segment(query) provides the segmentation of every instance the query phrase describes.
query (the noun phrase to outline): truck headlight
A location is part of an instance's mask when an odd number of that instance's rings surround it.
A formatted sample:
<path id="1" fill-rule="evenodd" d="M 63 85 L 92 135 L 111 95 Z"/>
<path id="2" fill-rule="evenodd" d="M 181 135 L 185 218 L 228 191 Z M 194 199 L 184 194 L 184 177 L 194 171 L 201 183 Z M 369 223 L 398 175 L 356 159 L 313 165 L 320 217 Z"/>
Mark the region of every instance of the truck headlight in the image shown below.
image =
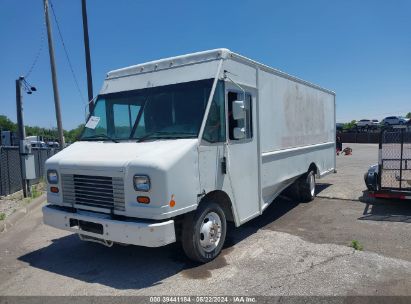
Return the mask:
<path id="1" fill-rule="evenodd" d="M 58 174 L 56 170 L 48 170 L 47 173 L 47 180 L 49 184 L 57 184 L 59 179 L 59 178 Z"/>
<path id="2" fill-rule="evenodd" d="M 134 187 L 136 191 L 142 191 L 147 192 L 149 191 L 151 186 L 149 177 L 146 175 L 135 175 L 133 180 L 134 182 Z"/>

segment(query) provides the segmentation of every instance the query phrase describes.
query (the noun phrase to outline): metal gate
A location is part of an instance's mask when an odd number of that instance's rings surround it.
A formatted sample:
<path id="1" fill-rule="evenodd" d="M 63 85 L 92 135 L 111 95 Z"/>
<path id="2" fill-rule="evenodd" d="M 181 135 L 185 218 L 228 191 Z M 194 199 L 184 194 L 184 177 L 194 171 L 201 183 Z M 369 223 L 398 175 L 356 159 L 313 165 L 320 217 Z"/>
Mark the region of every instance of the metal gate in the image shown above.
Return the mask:
<path id="1" fill-rule="evenodd" d="M 411 128 L 395 128 L 393 129 L 387 129 L 382 131 L 381 134 L 379 146 L 380 151 L 379 152 L 379 182 L 381 190 L 386 189 L 410 191 L 411 189 Z"/>

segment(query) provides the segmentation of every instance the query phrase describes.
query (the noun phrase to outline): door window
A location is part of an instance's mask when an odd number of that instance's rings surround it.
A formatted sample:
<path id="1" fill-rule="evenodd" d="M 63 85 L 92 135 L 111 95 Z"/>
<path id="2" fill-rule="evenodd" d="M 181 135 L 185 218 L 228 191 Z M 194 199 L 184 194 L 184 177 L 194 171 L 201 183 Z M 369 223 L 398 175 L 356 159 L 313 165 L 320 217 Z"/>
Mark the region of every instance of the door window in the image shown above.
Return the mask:
<path id="1" fill-rule="evenodd" d="M 224 90 L 224 86 L 222 81 L 218 81 L 210 108 L 205 128 L 203 134 L 203 139 L 209 142 L 213 143 L 220 142 L 224 142 L 226 139 L 225 109 Z"/>
<path id="2" fill-rule="evenodd" d="M 230 91 L 227 96 L 228 100 L 228 113 L 229 135 L 229 140 L 239 140 L 234 138 L 234 128 L 244 128 L 245 132 L 245 137 L 242 139 L 248 139 L 252 138 L 253 134 L 252 125 L 252 99 L 251 94 L 247 93 L 245 95 L 244 107 L 245 115 L 244 119 L 235 120 L 232 115 L 233 111 L 233 102 L 237 100 L 244 100 L 244 92 L 236 92 Z"/>

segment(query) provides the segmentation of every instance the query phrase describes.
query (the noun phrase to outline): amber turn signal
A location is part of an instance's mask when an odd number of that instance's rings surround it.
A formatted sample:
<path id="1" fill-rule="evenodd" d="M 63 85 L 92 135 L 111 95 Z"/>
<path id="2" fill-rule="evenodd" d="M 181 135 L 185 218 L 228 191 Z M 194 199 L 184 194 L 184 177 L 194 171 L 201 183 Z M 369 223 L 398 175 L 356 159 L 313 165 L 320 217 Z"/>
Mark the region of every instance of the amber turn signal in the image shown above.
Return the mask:
<path id="1" fill-rule="evenodd" d="M 60 188 L 56 187 L 52 186 L 54 187 L 50 187 L 50 191 L 53 193 L 59 193 L 59 189 Z"/>
<path id="2" fill-rule="evenodd" d="M 146 196 L 138 196 L 137 198 L 137 202 L 140 203 L 145 204 L 149 204 L 150 202 L 150 198 Z"/>

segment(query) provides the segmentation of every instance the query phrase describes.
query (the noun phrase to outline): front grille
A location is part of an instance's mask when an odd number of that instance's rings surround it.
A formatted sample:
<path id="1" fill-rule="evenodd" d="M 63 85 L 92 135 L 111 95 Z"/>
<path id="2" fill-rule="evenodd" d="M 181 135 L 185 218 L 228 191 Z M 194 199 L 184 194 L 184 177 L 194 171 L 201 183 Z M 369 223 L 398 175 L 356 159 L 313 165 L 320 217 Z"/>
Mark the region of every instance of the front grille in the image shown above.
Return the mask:
<path id="1" fill-rule="evenodd" d="M 116 177 L 81 175 L 76 175 L 62 174 L 62 182 L 63 198 L 64 202 L 81 207 L 81 206 L 88 207 L 111 209 L 122 211 L 125 211 L 124 190 L 124 182 L 122 178 Z"/>

